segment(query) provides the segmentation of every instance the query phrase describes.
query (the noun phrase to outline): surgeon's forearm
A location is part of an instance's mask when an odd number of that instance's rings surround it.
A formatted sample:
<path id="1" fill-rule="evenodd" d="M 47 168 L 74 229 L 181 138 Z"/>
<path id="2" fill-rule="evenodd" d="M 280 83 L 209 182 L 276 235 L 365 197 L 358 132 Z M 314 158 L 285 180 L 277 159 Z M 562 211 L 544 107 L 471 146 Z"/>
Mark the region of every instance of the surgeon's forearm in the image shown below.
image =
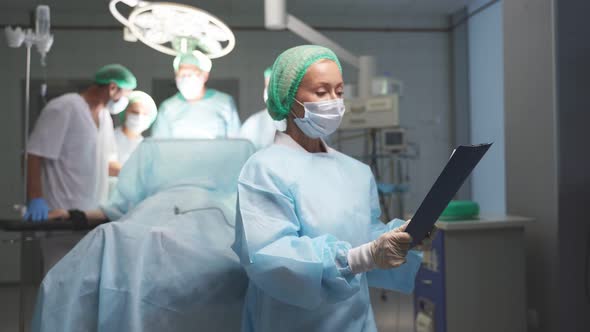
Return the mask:
<path id="1" fill-rule="evenodd" d="M 27 159 L 27 198 L 30 200 L 34 198 L 38 198 L 43 196 L 42 192 L 41 171 L 41 166 L 43 161 L 42 157 L 30 154 L 28 154 Z"/>

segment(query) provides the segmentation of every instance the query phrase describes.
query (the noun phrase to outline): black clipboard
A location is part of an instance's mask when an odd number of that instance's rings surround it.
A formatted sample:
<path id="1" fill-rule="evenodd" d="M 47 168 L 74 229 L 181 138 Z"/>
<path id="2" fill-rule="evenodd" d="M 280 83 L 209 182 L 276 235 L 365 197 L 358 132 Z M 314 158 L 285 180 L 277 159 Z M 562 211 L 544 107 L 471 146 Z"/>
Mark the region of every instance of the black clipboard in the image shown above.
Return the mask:
<path id="1" fill-rule="evenodd" d="M 447 164 L 412 218 L 405 231 L 412 236 L 412 247 L 420 243 L 432 229 L 439 217 L 475 167 L 480 161 L 493 143 L 469 146 L 461 146 L 457 147 Z"/>

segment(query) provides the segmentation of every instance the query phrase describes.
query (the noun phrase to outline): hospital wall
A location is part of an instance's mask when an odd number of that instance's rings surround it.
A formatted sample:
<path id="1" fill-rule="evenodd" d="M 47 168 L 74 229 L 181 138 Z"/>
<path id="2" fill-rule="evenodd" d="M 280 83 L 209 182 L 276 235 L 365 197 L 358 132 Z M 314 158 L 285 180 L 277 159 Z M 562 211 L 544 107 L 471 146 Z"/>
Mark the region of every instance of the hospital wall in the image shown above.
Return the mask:
<path id="1" fill-rule="evenodd" d="M 564 331 L 590 331 L 590 263 L 590 174 L 590 154 L 587 145 L 590 141 L 588 126 L 590 122 L 590 100 L 588 92 L 590 88 L 590 42 L 588 38 L 590 34 L 590 22 L 587 17 L 590 7 L 589 2 L 563 1 L 556 1 L 554 13 L 557 25 L 556 36 L 556 83 L 558 116 L 556 120 L 558 131 L 557 149 L 559 154 L 558 172 L 559 196 L 559 241 L 560 273 L 558 283 L 560 285 L 559 300 L 560 329 Z"/>
<path id="2" fill-rule="evenodd" d="M 587 18 L 590 3 L 583 1 L 527 0 L 513 0 L 503 2 L 506 159 L 507 207 L 508 213 L 533 217 L 536 221 L 527 227 L 527 285 L 530 331 L 590 331 L 590 285 L 589 272 L 590 236 L 590 204 L 590 155 L 586 146 L 589 141 L 588 126 L 590 120 L 588 90 L 590 47 L 587 36 L 590 32 L 590 23 Z"/>
<path id="3" fill-rule="evenodd" d="M 480 204 L 480 212 L 490 214 L 504 214 L 506 210 L 506 195 L 504 134 L 503 67 L 502 0 L 471 17 L 467 23 L 468 33 L 470 113 L 470 136 L 471 144 L 494 143 L 485 157 L 474 171 L 472 178 L 472 199 Z M 474 2 L 467 8 L 470 14 L 488 3 L 488 0 L 479 0 Z"/>
<path id="4" fill-rule="evenodd" d="M 440 30 L 424 31 L 390 32 L 360 31 L 325 31 L 326 35 L 357 54 L 375 55 L 377 59 L 377 73 L 389 72 L 394 77 L 404 82 L 404 92 L 400 102 L 401 124 L 408 129 L 408 139 L 420 145 L 420 159 L 412 162 L 410 172 L 411 190 L 407 198 L 407 204 L 411 210 L 420 202 L 448 158 L 452 146 L 451 124 L 451 68 L 449 34 Z M 151 92 L 153 79 L 172 79 L 171 57 L 157 52 L 140 43 L 129 43 L 122 40 L 122 31 L 118 29 L 84 30 L 62 30 L 54 30 L 55 42 L 48 58 L 47 76 L 51 79 L 89 79 L 95 70 L 103 64 L 117 62 L 127 66 L 138 76 L 138 89 Z M 263 108 L 262 98 L 263 86 L 262 72 L 283 49 L 306 42 L 289 32 L 271 32 L 261 29 L 235 29 L 237 47 L 231 54 L 214 62 L 211 79 L 235 78 L 239 80 L 239 113 L 242 121 L 255 112 Z M 0 169 L 0 182 L 3 188 L 0 192 L 0 217 L 8 217 L 13 215 L 10 211 L 11 204 L 21 202 L 20 143 L 23 102 L 22 81 L 24 77 L 25 49 L 9 49 L 3 43 L 0 49 L 0 62 L 2 77 L 0 85 L 2 120 L 0 124 L 0 150 L 3 154 Z M 32 78 L 41 79 L 42 75 L 38 54 L 33 51 L 32 64 Z M 356 71 L 349 66 L 344 65 L 344 77 L 346 82 L 356 82 Z M 434 27 L 439 27 L 447 20 L 435 20 Z M 67 17 L 56 14 L 56 20 L 62 19 L 62 25 Z M 0 17 L 5 22 L 10 22 L 6 17 Z"/>
<path id="5" fill-rule="evenodd" d="M 468 24 L 464 23 L 468 13 L 467 8 L 464 8 L 451 15 L 451 23 L 455 28 L 451 32 L 452 89 L 453 90 L 452 101 L 452 108 L 453 114 L 451 131 L 454 136 L 454 145 L 467 144 L 471 143 L 471 120 L 470 102 L 469 41 L 469 33 Z M 468 177 L 457 193 L 457 199 L 463 200 L 472 198 L 472 184 L 471 177 Z"/>

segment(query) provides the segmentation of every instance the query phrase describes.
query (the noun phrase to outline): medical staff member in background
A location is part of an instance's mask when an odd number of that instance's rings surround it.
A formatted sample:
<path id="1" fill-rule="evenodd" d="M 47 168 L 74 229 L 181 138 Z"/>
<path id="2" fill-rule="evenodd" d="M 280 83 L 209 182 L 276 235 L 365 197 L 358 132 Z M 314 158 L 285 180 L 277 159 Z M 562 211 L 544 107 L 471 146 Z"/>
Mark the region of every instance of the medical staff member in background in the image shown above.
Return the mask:
<path id="1" fill-rule="evenodd" d="M 114 114 L 124 110 L 128 102 L 127 96 L 137 85 L 135 76 L 124 66 L 117 64 L 110 64 L 101 68 L 96 72 L 93 84 L 81 93 L 69 93 L 51 100 L 43 109 L 30 136 L 28 147 L 28 184 L 27 193 L 29 201 L 24 219 L 35 221 L 46 220 L 50 209 L 62 208 L 66 209 L 79 208 L 88 209 L 98 206 L 97 173 L 108 173 L 108 164 L 98 170 L 99 158 L 107 159 L 97 152 L 101 138 L 100 132 L 113 135 L 112 121 L 103 122 L 110 117 L 108 111 Z"/>
<path id="2" fill-rule="evenodd" d="M 344 112 L 342 71 L 339 60 L 331 50 L 319 46 L 305 45 L 286 50 L 275 61 L 269 84 L 267 107 L 274 120 L 287 120 L 286 133 L 277 133 L 273 145 L 254 154 L 243 167 L 238 181 L 238 213 L 236 223 L 236 240 L 233 247 L 249 277 L 242 327 L 243 332 L 296 331 L 377 331 L 369 296 L 369 286 L 391 289 L 408 293 L 413 290 L 415 277 L 421 262 L 420 253 L 410 250 L 411 236 L 404 232 L 407 223 L 397 220 L 382 224 L 375 180 L 368 166 L 327 146 L 323 139 L 339 127 Z"/>
<path id="3" fill-rule="evenodd" d="M 268 146 L 272 144 L 274 140 L 276 131 L 285 131 L 286 127 L 286 121 L 274 121 L 266 109 L 265 109 L 254 114 L 248 118 L 242 126 L 240 132 L 240 136 L 251 141 L 258 150 Z M 273 68 L 269 67 L 264 72 L 264 89 L 263 98 L 265 105 L 268 98 L 267 91 L 271 73 Z"/>
<path id="4" fill-rule="evenodd" d="M 129 157 L 137 147 L 144 139 L 142 133 L 149 128 L 156 118 L 157 112 L 157 107 L 151 96 L 144 92 L 140 91 L 134 91 L 129 94 L 129 103 L 125 111 L 120 114 L 122 125 L 116 128 L 114 133 L 117 150 L 117 161 L 123 166 Z"/>
<path id="5" fill-rule="evenodd" d="M 99 69 L 95 75 L 93 84 L 81 93 L 69 93 L 53 99 L 44 107 L 31 134 L 27 149 L 28 157 L 28 206 L 24 219 L 35 221 L 47 220 L 49 209 L 96 208 L 103 197 L 108 194 L 109 159 L 111 161 L 114 144 L 114 130 L 110 113 L 115 114 L 125 109 L 128 101 L 126 97 L 137 84 L 135 76 L 124 66 L 116 64 L 110 64 Z M 53 233 L 54 237 L 41 240 L 45 273 L 78 242 L 82 235 L 69 233 Z"/>
<path id="6" fill-rule="evenodd" d="M 227 94 L 213 89 L 207 88 L 206 84 L 212 67 L 211 59 L 199 52 L 195 54 L 181 54 L 174 59 L 173 66 L 175 72 L 176 84 L 179 92 L 166 100 L 161 104 L 156 121 L 152 130 L 152 136 L 156 138 L 202 138 L 207 139 L 231 137 L 239 137 L 240 119 L 233 98 Z"/>

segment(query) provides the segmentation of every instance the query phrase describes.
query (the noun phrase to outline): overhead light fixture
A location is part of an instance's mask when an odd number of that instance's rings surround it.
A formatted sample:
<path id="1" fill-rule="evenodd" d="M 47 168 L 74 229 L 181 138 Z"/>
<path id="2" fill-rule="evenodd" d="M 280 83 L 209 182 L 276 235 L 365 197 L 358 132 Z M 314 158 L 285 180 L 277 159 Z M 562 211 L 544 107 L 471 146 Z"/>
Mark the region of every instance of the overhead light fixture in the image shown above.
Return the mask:
<path id="1" fill-rule="evenodd" d="M 201 9 L 181 4 L 161 2 L 153 2 L 133 0 L 111 0 L 109 7 L 111 14 L 138 40 L 157 51 L 174 56 L 183 53 L 199 51 L 212 59 L 221 57 L 230 53 L 235 46 L 235 36 L 226 24 L 213 15 Z M 132 8 L 127 18 L 117 10 L 117 4 L 121 2 Z"/>

